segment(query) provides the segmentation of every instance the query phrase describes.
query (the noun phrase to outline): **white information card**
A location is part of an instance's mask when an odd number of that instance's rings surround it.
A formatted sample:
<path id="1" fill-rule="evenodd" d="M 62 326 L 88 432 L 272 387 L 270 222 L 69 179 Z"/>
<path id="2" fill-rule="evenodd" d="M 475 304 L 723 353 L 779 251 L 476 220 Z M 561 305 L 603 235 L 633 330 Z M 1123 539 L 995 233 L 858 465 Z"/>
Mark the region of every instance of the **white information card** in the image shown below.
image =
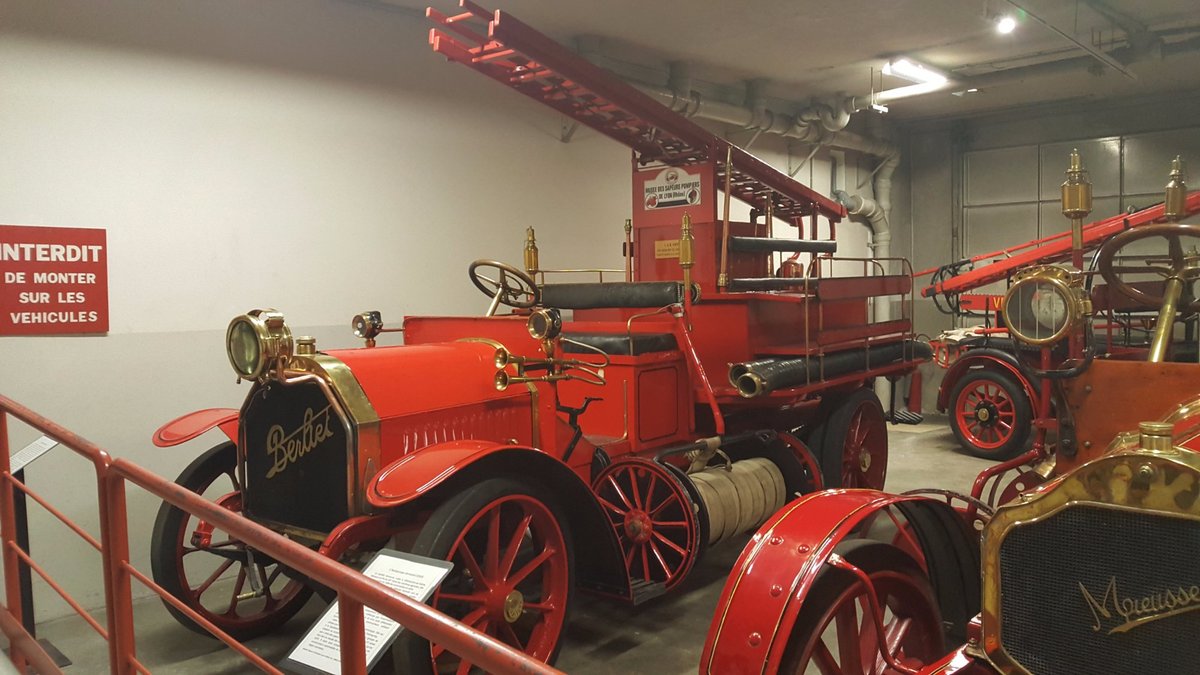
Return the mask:
<path id="1" fill-rule="evenodd" d="M 425 602 L 453 567 L 453 563 L 387 549 L 378 552 L 362 571 L 364 575 L 420 602 Z M 338 602 L 334 601 L 322 614 L 291 651 L 281 665 L 284 669 L 301 673 L 326 673 L 333 675 L 341 673 Z M 368 670 L 375 665 L 403 628 L 397 622 L 366 606 L 364 612 L 365 645 Z"/>
<path id="2" fill-rule="evenodd" d="M 44 435 L 10 456 L 10 473 L 14 474 L 26 467 L 27 465 L 59 444 L 58 441 Z"/>

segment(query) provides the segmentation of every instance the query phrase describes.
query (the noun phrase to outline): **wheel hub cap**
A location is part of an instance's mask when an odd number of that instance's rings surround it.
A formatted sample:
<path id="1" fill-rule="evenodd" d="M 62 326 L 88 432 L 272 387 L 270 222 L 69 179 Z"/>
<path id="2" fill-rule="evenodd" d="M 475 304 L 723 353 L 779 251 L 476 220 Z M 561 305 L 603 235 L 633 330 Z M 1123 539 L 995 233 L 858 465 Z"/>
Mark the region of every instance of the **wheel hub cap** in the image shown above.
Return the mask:
<path id="1" fill-rule="evenodd" d="M 520 591 L 514 589 L 505 597 L 503 609 L 503 616 L 506 622 L 513 623 L 520 618 L 523 613 L 524 600 L 523 595 Z"/>
<path id="2" fill-rule="evenodd" d="M 864 473 L 869 470 L 872 462 L 871 454 L 864 449 L 859 452 L 858 461 L 860 469 Z"/>
<path id="3" fill-rule="evenodd" d="M 993 405 L 989 403 L 982 403 L 975 408 L 975 417 L 977 421 L 983 424 L 990 424 L 994 423 L 997 415 L 997 411 Z"/>
<path id="4" fill-rule="evenodd" d="M 648 541 L 651 537 L 653 529 L 652 524 L 647 515 L 641 512 L 636 512 L 632 511 L 625 516 L 624 528 L 626 533 L 629 538 L 636 542 L 641 543 Z"/>

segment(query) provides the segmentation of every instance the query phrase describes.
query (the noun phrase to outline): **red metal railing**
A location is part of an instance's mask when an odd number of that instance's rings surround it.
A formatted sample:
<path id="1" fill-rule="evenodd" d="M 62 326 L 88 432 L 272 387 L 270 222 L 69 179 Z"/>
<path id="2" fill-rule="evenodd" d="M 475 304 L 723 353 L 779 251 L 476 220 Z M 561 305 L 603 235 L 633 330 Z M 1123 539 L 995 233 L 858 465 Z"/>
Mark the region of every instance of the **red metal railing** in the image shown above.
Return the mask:
<path id="1" fill-rule="evenodd" d="M 132 582 L 136 579 L 267 673 L 282 672 L 184 605 L 130 564 L 125 492 L 127 481 L 242 540 L 245 544 L 338 592 L 342 673 L 366 673 L 363 607 L 371 608 L 489 672 L 551 674 L 560 672 L 470 627 L 214 503 L 129 461 L 114 458 L 101 448 L 6 397 L 0 396 L 0 542 L 2 546 L 7 608 L 0 608 L 0 629 L 11 642 L 10 658 L 21 673 L 29 663 L 42 675 L 61 671 L 22 626 L 19 574 L 20 565 L 26 565 L 39 575 L 108 642 L 111 674 L 148 673 L 148 669 L 137 660 L 133 629 Z M 91 462 L 96 473 L 100 520 L 99 542 L 10 474 L 8 422 L 10 414 Z M 102 554 L 107 626 L 102 626 L 16 544 L 14 510 L 15 489 L 26 493 Z"/>

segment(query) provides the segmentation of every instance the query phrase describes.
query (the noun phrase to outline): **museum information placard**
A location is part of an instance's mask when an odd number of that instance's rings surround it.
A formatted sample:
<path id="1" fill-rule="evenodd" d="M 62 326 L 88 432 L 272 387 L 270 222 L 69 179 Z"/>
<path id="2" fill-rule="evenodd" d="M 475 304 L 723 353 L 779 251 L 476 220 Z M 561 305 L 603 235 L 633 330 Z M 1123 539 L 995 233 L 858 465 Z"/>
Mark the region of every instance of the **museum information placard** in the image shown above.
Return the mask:
<path id="1" fill-rule="evenodd" d="M 107 333 L 109 326 L 106 231 L 98 229 L 0 225 L 0 335 L 46 335 Z"/>
<path id="2" fill-rule="evenodd" d="M 362 571 L 362 574 L 420 602 L 427 600 L 453 567 L 453 563 L 388 549 L 381 549 Z M 305 634 L 281 664 L 283 670 L 308 675 L 336 675 L 342 672 L 341 665 L 338 603 L 336 599 Z M 403 628 L 397 622 L 366 606 L 364 610 L 365 656 L 369 671 L 376 665 Z"/>

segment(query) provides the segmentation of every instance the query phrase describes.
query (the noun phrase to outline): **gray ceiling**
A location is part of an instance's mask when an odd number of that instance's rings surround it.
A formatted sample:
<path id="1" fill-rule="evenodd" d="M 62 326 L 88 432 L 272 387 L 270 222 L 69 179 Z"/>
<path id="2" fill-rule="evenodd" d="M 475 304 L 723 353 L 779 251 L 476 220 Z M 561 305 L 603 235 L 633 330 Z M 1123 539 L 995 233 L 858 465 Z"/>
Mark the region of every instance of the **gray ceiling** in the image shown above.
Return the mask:
<path id="1" fill-rule="evenodd" d="M 737 99 L 747 79 L 766 78 L 768 95 L 796 103 L 842 91 L 859 97 L 871 93 L 872 76 L 890 56 L 905 55 L 943 70 L 959 83 L 944 91 L 892 103 L 891 114 L 898 118 L 960 115 L 1046 101 L 1086 100 L 1200 90 L 1200 3 L 1196 0 L 1017 0 L 1029 13 L 1011 35 L 999 35 L 987 15 L 1017 10 L 1005 0 L 844 0 L 837 2 L 806 0 L 753 0 L 743 3 L 710 0 L 569 2 L 541 0 L 494 0 L 487 8 L 504 10 L 565 43 L 590 45 L 589 57 L 629 77 L 664 85 L 668 61 L 688 62 L 696 88 L 707 88 L 726 99 Z M 1103 53 L 1136 76 L 1132 80 L 1038 20 Z M 416 8 L 428 4 L 419 0 L 383 0 L 392 4 Z M 434 4 L 441 11 L 455 12 L 453 0 Z M 959 96 L 950 93 L 972 87 L 981 91 Z M 884 89 L 905 84 L 886 77 Z"/>

